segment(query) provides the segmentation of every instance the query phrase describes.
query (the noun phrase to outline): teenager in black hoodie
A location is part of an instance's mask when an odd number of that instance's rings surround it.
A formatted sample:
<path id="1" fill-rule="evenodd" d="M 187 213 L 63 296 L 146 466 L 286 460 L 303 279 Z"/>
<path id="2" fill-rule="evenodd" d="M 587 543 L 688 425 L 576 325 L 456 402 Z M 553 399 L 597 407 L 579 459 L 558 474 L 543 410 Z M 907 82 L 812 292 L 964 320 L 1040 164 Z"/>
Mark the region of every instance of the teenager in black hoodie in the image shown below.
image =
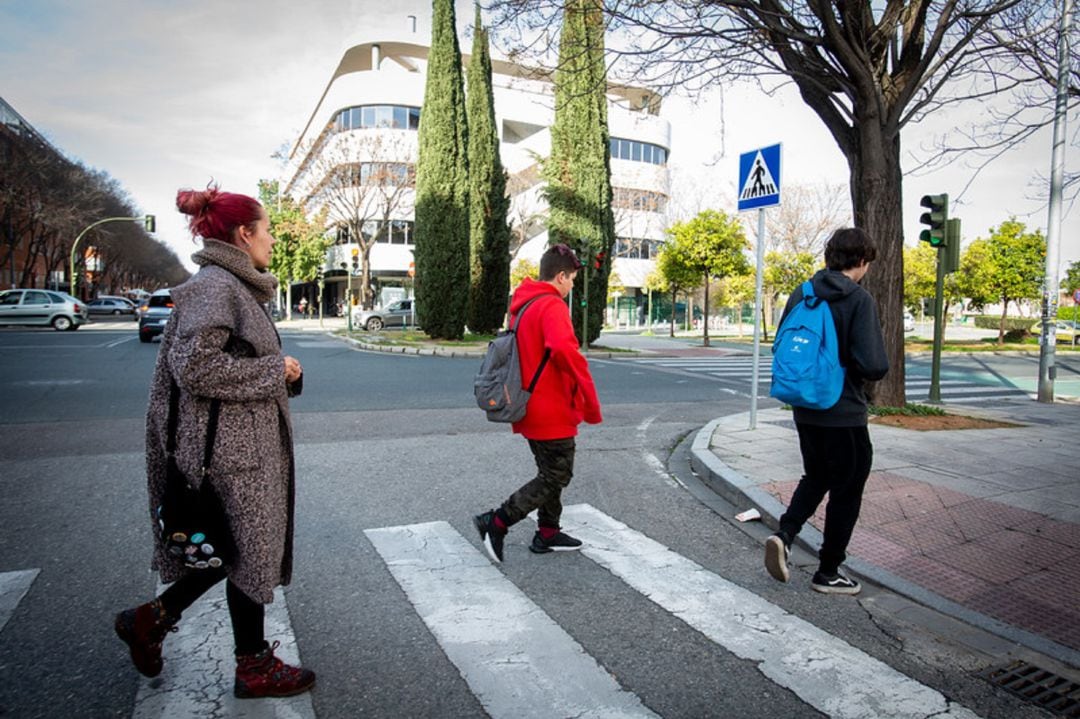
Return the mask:
<path id="1" fill-rule="evenodd" d="M 863 382 L 880 380 L 889 370 L 875 299 L 859 284 L 877 254 L 875 246 L 866 233 L 855 227 L 836 230 L 825 246 L 826 269 L 819 271 L 811 280 L 815 295 L 827 301 L 835 322 L 841 363 L 845 368 L 844 386 L 838 402 L 826 411 L 793 407 L 805 472 L 795 491 L 789 507 L 780 519 L 780 530 L 766 540 L 765 563 L 768 572 L 779 581 L 789 581 L 788 559 L 792 541 L 828 493 L 823 543 L 819 553 L 820 566 L 812 578 L 812 588 L 822 593 L 857 594 L 862 586 L 838 571 L 859 515 L 863 491 L 872 463 L 872 447 L 867 427 L 867 399 Z M 803 296 L 801 286 L 789 298 L 783 315 L 784 319 Z"/>

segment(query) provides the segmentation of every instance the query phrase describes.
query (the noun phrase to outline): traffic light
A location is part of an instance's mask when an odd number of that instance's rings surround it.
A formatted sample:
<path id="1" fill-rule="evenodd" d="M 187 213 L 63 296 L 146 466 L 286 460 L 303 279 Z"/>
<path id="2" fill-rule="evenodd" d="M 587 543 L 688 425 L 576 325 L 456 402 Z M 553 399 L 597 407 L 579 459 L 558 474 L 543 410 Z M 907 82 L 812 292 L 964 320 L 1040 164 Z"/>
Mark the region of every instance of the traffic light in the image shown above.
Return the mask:
<path id="1" fill-rule="evenodd" d="M 948 195 L 944 194 L 937 195 L 925 195 L 921 198 L 920 205 L 930 210 L 922 214 L 920 218 L 920 223 L 928 226 L 930 228 L 920 231 L 920 240 L 927 242 L 933 247 L 938 248 L 946 245 L 946 224 L 948 217 Z"/>
<path id="2" fill-rule="evenodd" d="M 359 269 L 359 248 L 353 248 L 351 252 L 352 256 L 352 268 L 354 272 Z"/>
<path id="3" fill-rule="evenodd" d="M 593 266 L 595 270 L 600 270 L 603 264 L 606 254 L 605 252 L 601 251 L 596 254 L 594 259 Z"/>
<path id="4" fill-rule="evenodd" d="M 144 216 L 144 223 L 146 231 L 152 233 L 156 231 L 156 219 L 155 215 L 150 214 Z"/>

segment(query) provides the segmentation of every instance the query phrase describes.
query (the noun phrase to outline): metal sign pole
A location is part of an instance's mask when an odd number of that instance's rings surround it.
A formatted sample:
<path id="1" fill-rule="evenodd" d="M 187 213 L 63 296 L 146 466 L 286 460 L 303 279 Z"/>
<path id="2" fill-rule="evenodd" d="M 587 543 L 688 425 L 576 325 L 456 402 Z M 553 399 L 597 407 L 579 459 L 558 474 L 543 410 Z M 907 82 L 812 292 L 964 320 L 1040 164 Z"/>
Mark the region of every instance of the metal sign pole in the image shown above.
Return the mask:
<path id="1" fill-rule="evenodd" d="M 758 209 L 758 226 L 756 254 L 755 301 L 753 347 L 752 377 L 750 413 L 749 429 L 755 429 L 756 425 L 760 356 L 760 344 L 761 328 L 760 323 L 762 300 L 763 272 L 763 262 L 765 238 L 765 209 Z"/>

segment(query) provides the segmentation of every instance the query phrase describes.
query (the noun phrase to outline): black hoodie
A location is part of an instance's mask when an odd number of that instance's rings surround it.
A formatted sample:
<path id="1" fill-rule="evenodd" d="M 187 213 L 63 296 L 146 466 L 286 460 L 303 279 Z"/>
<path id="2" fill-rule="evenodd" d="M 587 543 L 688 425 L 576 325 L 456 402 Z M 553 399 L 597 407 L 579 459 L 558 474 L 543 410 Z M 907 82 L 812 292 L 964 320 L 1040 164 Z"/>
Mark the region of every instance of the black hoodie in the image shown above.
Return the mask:
<path id="1" fill-rule="evenodd" d="M 867 399 L 863 383 L 868 380 L 876 381 L 884 377 L 889 367 L 875 301 L 866 290 L 839 271 L 825 269 L 816 273 L 811 280 L 815 295 L 827 301 L 835 322 L 841 363 L 846 369 L 843 389 L 838 403 L 828 410 L 817 410 L 794 407 L 794 421 L 802 424 L 839 427 L 865 426 L 867 422 Z M 790 296 L 781 319 L 781 324 L 796 303 L 803 299 L 801 284 Z"/>

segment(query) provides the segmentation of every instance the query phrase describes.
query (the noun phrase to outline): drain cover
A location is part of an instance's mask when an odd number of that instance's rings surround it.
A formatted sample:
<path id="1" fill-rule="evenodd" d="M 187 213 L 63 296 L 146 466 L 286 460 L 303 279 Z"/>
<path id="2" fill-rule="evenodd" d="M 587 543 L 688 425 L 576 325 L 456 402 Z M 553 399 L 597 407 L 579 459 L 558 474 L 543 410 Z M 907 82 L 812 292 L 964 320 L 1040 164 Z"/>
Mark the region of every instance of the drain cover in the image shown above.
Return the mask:
<path id="1" fill-rule="evenodd" d="M 990 669 L 982 674 L 986 679 L 1028 702 L 1061 716 L 1076 719 L 1080 719 L 1080 685 L 1070 681 L 1051 672 L 1023 661 L 1018 660 L 1005 667 Z"/>

